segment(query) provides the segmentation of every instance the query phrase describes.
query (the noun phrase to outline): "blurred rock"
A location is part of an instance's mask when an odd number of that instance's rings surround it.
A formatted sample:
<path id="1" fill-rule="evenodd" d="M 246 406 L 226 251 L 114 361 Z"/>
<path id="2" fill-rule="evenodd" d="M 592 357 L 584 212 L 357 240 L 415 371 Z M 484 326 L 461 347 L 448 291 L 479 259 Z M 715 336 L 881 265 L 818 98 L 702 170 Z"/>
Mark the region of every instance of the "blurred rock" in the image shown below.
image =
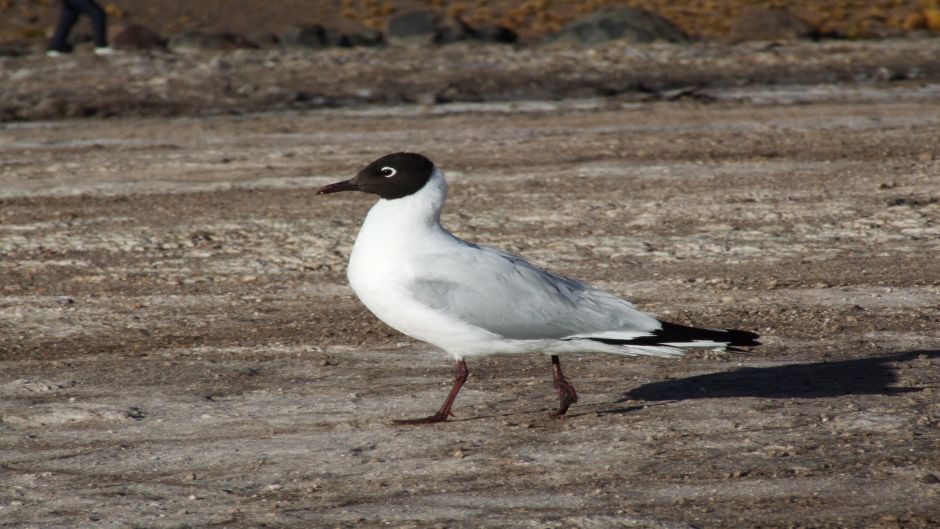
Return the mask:
<path id="1" fill-rule="evenodd" d="M 367 28 L 359 30 L 340 33 L 318 24 L 291 27 L 282 34 L 281 41 L 282 45 L 289 47 L 320 49 L 336 46 L 343 47 L 372 46 L 378 46 L 385 43 L 381 32 Z"/>
<path id="2" fill-rule="evenodd" d="M 256 45 L 262 48 L 272 48 L 276 47 L 281 43 L 281 39 L 276 35 L 269 32 L 260 31 L 258 32 L 254 32 L 247 35 L 248 40 L 249 40 Z"/>
<path id="3" fill-rule="evenodd" d="M 437 33 L 434 41 L 443 44 L 451 43 L 460 41 L 477 39 L 479 35 L 477 31 L 459 17 L 455 16 L 446 18 L 437 28 Z"/>
<path id="4" fill-rule="evenodd" d="M 393 45 L 420 46 L 431 44 L 439 40 L 439 29 L 436 15 L 430 11 L 413 11 L 393 17 L 389 22 L 386 34 L 388 42 Z"/>
<path id="5" fill-rule="evenodd" d="M 480 28 L 475 28 L 460 17 L 452 16 L 441 20 L 433 13 L 429 11 L 413 11 L 393 18 L 389 23 L 386 38 L 389 43 L 394 45 L 415 46 L 424 46 L 432 44 L 447 44 L 468 41 L 481 41 L 501 43 L 514 43 L 518 41 L 518 35 L 511 29 L 500 26 L 487 26 Z"/>
<path id="6" fill-rule="evenodd" d="M 382 32 L 368 28 L 364 28 L 360 30 L 342 33 L 337 36 L 336 45 L 343 47 L 356 47 L 361 46 L 370 47 L 379 46 L 385 43 Z"/>
<path id="7" fill-rule="evenodd" d="M 685 34 L 671 22 L 659 16 L 640 9 L 622 8 L 596 12 L 575 21 L 562 28 L 558 33 L 549 39 L 551 41 L 587 45 L 622 39 L 632 42 L 643 43 L 656 41 L 683 42 L 688 40 Z"/>
<path id="8" fill-rule="evenodd" d="M 156 32 L 144 26 L 137 24 L 120 24 L 111 27 L 109 33 L 109 41 L 112 47 L 120 49 L 130 49 L 134 50 L 153 49 L 165 49 L 167 42 L 163 37 Z"/>
<path id="9" fill-rule="evenodd" d="M 200 33 L 186 33 L 170 37 L 167 46 L 171 51 L 178 52 L 187 52 L 205 50 L 224 50 L 247 49 L 257 49 L 257 45 L 241 35 L 226 32 L 218 33 Z"/>
<path id="10" fill-rule="evenodd" d="M 761 40 L 792 40 L 818 37 L 818 30 L 806 21 L 785 9 L 752 8 L 744 12 L 739 18 L 732 22 L 729 34 L 729 39 L 736 42 L 740 41 Z"/>
<path id="11" fill-rule="evenodd" d="M 281 44 L 288 47 L 296 47 L 318 49 L 329 47 L 331 44 L 331 32 L 324 26 L 317 24 L 311 25 L 303 25 L 293 26 L 284 31 L 281 36 Z"/>
<path id="12" fill-rule="evenodd" d="M 518 41 L 518 35 L 511 29 L 501 26 L 486 26 L 475 28 L 461 18 L 454 16 L 446 19 L 438 26 L 437 43 L 446 44 L 463 41 L 479 41 L 499 43 L 514 43 Z"/>
<path id="13" fill-rule="evenodd" d="M 518 42 L 518 34 L 512 29 L 502 26 L 483 26 L 477 30 L 477 38 L 484 41 L 497 43 L 512 44 Z"/>
<path id="14" fill-rule="evenodd" d="M 31 52 L 30 48 L 27 44 L 21 43 L 0 43 L 0 57 L 17 57 L 26 55 Z"/>

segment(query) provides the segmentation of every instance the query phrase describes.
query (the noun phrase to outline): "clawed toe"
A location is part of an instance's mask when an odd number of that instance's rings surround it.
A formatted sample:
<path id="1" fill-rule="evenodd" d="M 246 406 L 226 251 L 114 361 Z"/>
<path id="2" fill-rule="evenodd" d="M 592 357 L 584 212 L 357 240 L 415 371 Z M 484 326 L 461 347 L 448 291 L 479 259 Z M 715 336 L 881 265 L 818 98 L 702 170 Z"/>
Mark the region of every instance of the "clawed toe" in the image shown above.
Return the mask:
<path id="1" fill-rule="evenodd" d="M 447 415 L 435 414 L 430 416 L 422 418 L 413 419 L 409 419 L 393 420 L 393 423 L 399 425 L 409 425 L 430 424 L 439 422 L 443 422 L 447 421 Z"/>

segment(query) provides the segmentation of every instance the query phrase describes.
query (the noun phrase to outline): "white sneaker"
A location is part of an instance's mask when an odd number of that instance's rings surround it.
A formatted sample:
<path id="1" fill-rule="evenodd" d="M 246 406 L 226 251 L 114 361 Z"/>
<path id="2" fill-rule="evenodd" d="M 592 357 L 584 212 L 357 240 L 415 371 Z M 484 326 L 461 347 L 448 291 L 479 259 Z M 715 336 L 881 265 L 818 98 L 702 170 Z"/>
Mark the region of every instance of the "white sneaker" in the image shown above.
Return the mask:
<path id="1" fill-rule="evenodd" d="M 113 55 L 119 53 L 108 45 L 104 47 L 96 47 L 93 52 L 97 55 Z"/>
<path id="2" fill-rule="evenodd" d="M 51 49 L 46 51 L 46 56 L 49 57 L 60 57 L 64 55 L 64 53 L 57 50 L 51 50 Z"/>

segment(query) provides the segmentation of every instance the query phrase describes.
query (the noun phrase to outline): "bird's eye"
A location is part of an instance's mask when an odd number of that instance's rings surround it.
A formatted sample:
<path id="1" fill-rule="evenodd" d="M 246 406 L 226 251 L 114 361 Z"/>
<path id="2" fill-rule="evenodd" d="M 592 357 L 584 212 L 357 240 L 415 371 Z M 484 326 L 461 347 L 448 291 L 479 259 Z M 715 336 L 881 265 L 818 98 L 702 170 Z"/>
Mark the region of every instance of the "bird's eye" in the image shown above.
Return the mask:
<path id="1" fill-rule="evenodd" d="M 388 178 L 392 177 L 397 174 L 397 170 L 392 167 L 386 166 L 381 168 L 380 173 L 384 177 Z"/>

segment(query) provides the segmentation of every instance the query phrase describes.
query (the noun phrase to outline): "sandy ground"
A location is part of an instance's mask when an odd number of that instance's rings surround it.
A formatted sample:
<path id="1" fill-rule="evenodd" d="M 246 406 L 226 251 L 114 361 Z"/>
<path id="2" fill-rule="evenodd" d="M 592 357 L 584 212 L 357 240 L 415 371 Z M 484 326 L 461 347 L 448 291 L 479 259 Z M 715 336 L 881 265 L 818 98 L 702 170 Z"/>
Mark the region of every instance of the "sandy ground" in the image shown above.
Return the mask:
<path id="1" fill-rule="evenodd" d="M 940 525 L 940 116 L 936 85 L 892 85 L 725 93 L 709 101 L 623 102 L 613 100 L 396 106 L 188 118 L 123 118 L 7 123 L 0 129 L 0 527 L 443 527 L 674 528 L 807 527 L 924 528 Z M 556 403 L 548 358 L 538 355 L 477 359 L 451 422 L 425 427 L 395 426 L 390 420 L 425 415 L 436 409 L 448 389 L 453 367 L 444 355 L 385 328 L 360 306 L 344 280 L 345 260 L 371 197 L 349 194 L 315 197 L 316 186 L 348 177 L 374 157 L 403 148 L 426 153 L 448 172 L 452 194 L 443 221 L 461 237 L 518 252 L 543 266 L 617 292 L 675 322 L 757 330 L 766 345 L 746 353 L 693 353 L 679 361 L 574 355 L 563 361 L 582 398 L 564 421 L 547 418 Z"/>

